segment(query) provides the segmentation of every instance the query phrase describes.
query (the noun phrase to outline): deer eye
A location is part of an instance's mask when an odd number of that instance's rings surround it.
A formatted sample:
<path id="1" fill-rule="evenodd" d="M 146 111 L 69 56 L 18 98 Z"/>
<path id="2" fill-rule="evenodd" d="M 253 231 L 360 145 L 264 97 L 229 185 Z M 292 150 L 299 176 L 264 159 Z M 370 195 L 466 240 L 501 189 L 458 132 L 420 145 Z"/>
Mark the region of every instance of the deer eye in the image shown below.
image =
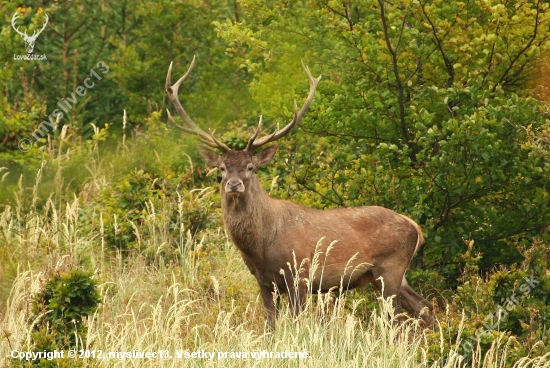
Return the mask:
<path id="1" fill-rule="evenodd" d="M 255 169 L 254 168 L 253 164 L 249 164 L 247 167 L 247 169 L 250 173 L 251 172 Z"/>
<path id="2" fill-rule="evenodd" d="M 224 173 L 226 170 L 227 169 L 223 166 L 220 166 L 219 169 L 221 173 Z"/>

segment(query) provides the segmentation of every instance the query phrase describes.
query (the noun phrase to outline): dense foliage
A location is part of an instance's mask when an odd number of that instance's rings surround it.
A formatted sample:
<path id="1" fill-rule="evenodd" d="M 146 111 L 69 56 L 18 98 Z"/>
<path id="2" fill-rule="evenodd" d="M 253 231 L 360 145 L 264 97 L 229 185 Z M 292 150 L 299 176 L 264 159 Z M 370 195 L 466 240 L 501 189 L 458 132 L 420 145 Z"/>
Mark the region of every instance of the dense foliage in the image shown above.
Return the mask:
<path id="1" fill-rule="evenodd" d="M 193 55 L 198 55 L 198 67 L 185 88 L 185 103 L 191 115 L 206 126 L 237 127 L 245 138 L 246 126 L 254 124 L 261 111 L 271 121 L 283 121 L 291 115 L 292 99 L 303 99 L 306 85 L 299 63 L 301 59 L 323 78 L 315 101 L 300 133 L 288 141 L 285 163 L 276 169 L 281 179 L 280 196 L 302 196 L 302 203 L 320 207 L 380 204 L 408 214 L 424 227 L 428 243 L 416 264 L 434 268 L 448 277 L 457 277 L 461 263 L 457 257 L 466 250 L 464 240 L 475 239 L 476 248 L 484 254 L 483 268 L 520 261 L 520 254 L 507 246 L 505 240 L 520 233 L 530 237 L 549 224 L 548 165 L 538 146 L 527 143 L 534 132 L 547 132 L 547 108 L 528 82 L 536 76 L 548 50 L 548 4 L 541 2 L 471 2 L 407 1 L 392 3 L 381 1 L 359 1 L 350 4 L 327 1 L 261 2 L 243 0 L 237 3 L 217 2 L 67 2 L 21 7 L 5 2 L 3 89 L 2 153 L 5 163 L 39 162 L 40 150 L 21 155 L 16 145 L 46 121 L 60 99 L 70 96 L 101 60 L 109 70 L 60 122 L 57 132 L 67 125 L 67 133 L 89 138 L 94 126 L 112 125 L 111 131 L 120 137 L 122 108 L 128 110 L 128 128 L 146 129 L 164 115 L 163 85 L 168 62 L 176 61 L 176 73 L 184 69 Z M 10 59 L 21 44 L 10 26 L 10 15 L 18 9 L 33 29 L 46 11 L 51 21 L 37 42 L 36 52 L 50 56 L 47 62 L 18 62 Z M 12 174 L 6 181 L 15 185 L 18 176 Z"/>
<path id="2" fill-rule="evenodd" d="M 276 116 L 297 93 L 280 87 L 303 78 L 296 66 L 300 57 L 324 78 L 316 101 L 296 145 L 290 152 L 292 163 L 284 172 L 290 183 L 289 196 L 304 189 L 318 193 L 315 202 L 318 206 L 378 204 L 409 214 L 424 227 L 428 240 L 421 263 L 456 277 L 457 256 L 465 251 L 464 240 L 475 239 L 477 249 L 484 253 L 484 268 L 519 260 L 519 253 L 511 251 L 504 241 L 517 234 L 534 234 L 549 223 L 548 163 L 522 147 L 525 137 L 524 125 L 537 129 L 546 123 L 547 116 L 539 100 L 530 96 L 525 81 L 535 75 L 539 55 L 545 55 L 550 45 L 547 34 L 549 14 L 545 3 L 472 1 L 468 2 L 408 1 L 393 3 L 382 1 L 363 1 L 348 3 L 317 1 L 278 3 L 242 1 L 244 22 L 216 23 L 220 34 L 236 49 L 247 47 L 249 60 L 255 63 L 257 77 L 251 88 L 260 106 Z M 313 151 L 309 143 L 313 134 L 323 138 Z"/>
<path id="3" fill-rule="evenodd" d="M 46 0 L 18 3 L 1 0 L 0 65 L 0 206 L 4 221 L 25 237 L 37 215 L 57 221 L 58 213 L 78 203 L 82 210 L 69 222 L 93 239 L 92 249 L 108 257 L 131 257 L 138 254 L 157 266 L 183 259 L 184 244 L 192 256 L 183 263 L 193 269 L 201 259 L 201 285 L 209 290 L 211 261 L 225 248 L 215 177 L 196 157 L 193 138 L 165 125 L 167 104 L 163 91 L 168 65 L 174 61 L 174 78 L 184 73 L 195 54 L 198 65 L 179 93 L 185 108 L 201 127 L 217 129 L 216 135 L 231 147 L 242 148 L 262 114 L 267 131 L 292 119 L 293 100 L 304 101 L 308 87 L 301 60 L 321 79 L 313 104 L 298 128 L 281 142 L 277 158 L 258 174 L 272 195 L 320 208 L 379 204 L 409 216 L 422 225 L 427 243 L 415 258 L 408 278 L 443 309 L 452 305 L 443 332 L 468 340 L 458 351 L 471 360 L 472 343 L 486 350 L 501 336 L 512 336 L 521 342 L 511 348 L 511 360 L 530 354 L 543 355 L 550 347 L 525 348 L 536 341 L 548 339 L 550 327 L 549 227 L 550 223 L 550 99 L 549 91 L 550 11 L 547 1 L 477 1 L 449 2 L 437 0 L 388 2 L 383 0 L 214 1 L 130 1 Z M 20 266 L 33 264 L 7 235 L 0 239 L 0 296 L 6 297 Z M 34 54 L 46 54 L 47 61 L 14 60 L 14 55 L 25 53 L 23 40 L 11 26 L 13 13 L 18 12 L 21 29 L 38 30 L 47 12 L 50 22 L 37 39 Z M 37 240 L 36 251 L 45 256 L 54 242 L 71 248 L 74 232 L 62 237 L 58 230 L 51 240 Z M 520 291 L 524 297 L 509 309 L 497 328 L 487 328 L 489 317 Z M 227 289 L 228 299 L 243 300 L 245 285 L 236 280 Z M 77 98 L 71 109 L 56 121 L 59 101 Z M 94 260 L 76 254 L 75 266 L 94 271 Z M 82 97 L 74 95 L 90 76 L 96 83 Z M 440 359 L 444 353 L 434 344 L 429 359 Z M 525 280 L 534 280 L 524 294 Z M 193 249 L 190 239 L 202 239 Z"/>

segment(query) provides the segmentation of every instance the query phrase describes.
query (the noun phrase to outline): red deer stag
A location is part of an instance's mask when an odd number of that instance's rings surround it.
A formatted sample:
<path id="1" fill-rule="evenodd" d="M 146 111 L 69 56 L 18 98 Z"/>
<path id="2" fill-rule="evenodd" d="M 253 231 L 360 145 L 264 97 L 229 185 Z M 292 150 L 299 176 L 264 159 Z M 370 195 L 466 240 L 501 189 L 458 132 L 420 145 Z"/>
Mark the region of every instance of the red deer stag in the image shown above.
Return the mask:
<path id="1" fill-rule="evenodd" d="M 257 149 L 286 135 L 302 118 L 307 111 L 313 99 L 317 85 L 321 78 L 314 78 L 307 67 L 303 66 L 309 80 L 310 90 L 307 99 L 299 111 L 295 103 L 294 118 L 283 128 L 260 138 L 262 124 L 261 119 L 255 132 L 249 140 L 245 150 L 235 151 L 198 127 L 184 110 L 178 98 L 178 89 L 191 73 L 195 63 L 195 57 L 185 75 L 172 85 L 171 79 L 172 63 L 169 68 L 166 83 L 166 91 L 171 102 L 187 126 L 177 124 L 168 111 L 168 118 L 171 124 L 184 132 L 196 134 L 205 145 L 220 151 L 222 155 L 200 146 L 199 153 L 207 164 L 217 167 L 222 174 L 221 189 L 223 217 L 228 234 L 241 253 L 245 263 L 259 284 L 269 327 L 274 328 L 277 316 L 278 297 L 274 298 L 275 290 L 289 295 L 293 312 L 296 316 L 303 308 L 308 287 L 306 279 L 316 250 L 326 257 L 310 282 L 309 289 L 323 293 L 341 286 L 348 289 L 365 286 L 373 282 L 386 298 L 394 295 L 393 305 L 398 313 L 401 306 L 428 325 L 432 323 L 432 305 L 409 286 L 404 275 L 414 254 L 424 241 L 420 227 L 412 220 L 389 209 L 376 206 L 371 206 L 325 210 L 312 209 L 293 202 L 271 198 L 263 188 L 256 175 L 257 168 L 266 164 L 273 158 L 278 147 L 272 144 L 255 155 Z M 294 275 L 291 265 L 301 265 L 299 282 L 289 281 L 285 275 Z M 333 248 L 327 249 L 332 242 Z"/>

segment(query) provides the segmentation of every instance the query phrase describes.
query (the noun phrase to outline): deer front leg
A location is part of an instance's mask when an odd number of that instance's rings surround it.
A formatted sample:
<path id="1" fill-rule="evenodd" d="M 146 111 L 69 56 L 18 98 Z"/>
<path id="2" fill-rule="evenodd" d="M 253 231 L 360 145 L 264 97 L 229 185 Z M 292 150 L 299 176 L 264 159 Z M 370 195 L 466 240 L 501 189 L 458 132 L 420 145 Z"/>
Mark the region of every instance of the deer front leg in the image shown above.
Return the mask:
<path id="1" fill-rule="evenodd" d="M 266 312 L 266 319 L 268 326 L 269 330 L 274 330 L 276 324 L 278 304 L 279 304 L 280 298 L 279 294 L 274 295 L 274 291 L 273 288 L 269 288 L 264 286 L 260 286 L 261 295 Z"/>

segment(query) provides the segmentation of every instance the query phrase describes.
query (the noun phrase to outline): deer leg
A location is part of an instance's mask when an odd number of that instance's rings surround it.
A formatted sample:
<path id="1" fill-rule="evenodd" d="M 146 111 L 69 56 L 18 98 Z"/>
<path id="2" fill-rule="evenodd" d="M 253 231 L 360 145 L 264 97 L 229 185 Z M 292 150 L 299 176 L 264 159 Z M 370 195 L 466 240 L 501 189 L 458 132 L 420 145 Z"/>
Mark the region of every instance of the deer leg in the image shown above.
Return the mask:
<path id="1" fill-rule="evenodd" d="M 417 318 L 421 318 L 425 327 L 430 327 L 433 323 L 433 307 L 431 303 L 427 300 L 417 293 L 409 286 L 405 277 L 403 277 L 400 290 L 401 294 L 401 301 L 402 305 L 408 312 L 412 314 Z M 424 309 L 427 308 L 427 311 Z"/>
<path id="2" fill-rule="evenodd" d="M 376 277 L 375 285 L 382 293 L 383 298 L 386 299 L 393 296 L 392 300 L 392 304 L 396 318 L 396 322 L 402 322 L 403 318 L 402 316 L 398 316 L 402 313 L 402 308 L 400 302 L 400 279 L 397 283 L 395 278 L 389 277 L 381 275 L 380 277 Z"/>
<path id="3" fill-rule="evenodd" d="M 269 330 L 274 330 L 276 324 L 278 305 L 280 300 L 280 296 L 277 292 L 277 295 L 274 295 L 274 290 L 271 288 L 260 286 L 261 295 L 264 305 L 266 312 L 266 319 L 268 326 Z"/>

